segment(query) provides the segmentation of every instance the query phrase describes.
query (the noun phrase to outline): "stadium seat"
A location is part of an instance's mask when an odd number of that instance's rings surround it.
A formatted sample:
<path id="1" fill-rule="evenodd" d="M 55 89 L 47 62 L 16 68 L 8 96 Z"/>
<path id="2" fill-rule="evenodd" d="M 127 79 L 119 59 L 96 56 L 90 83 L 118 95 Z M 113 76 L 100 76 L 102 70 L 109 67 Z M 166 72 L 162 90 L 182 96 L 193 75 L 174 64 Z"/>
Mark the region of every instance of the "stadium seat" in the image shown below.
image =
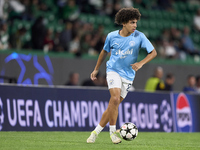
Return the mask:
<path id="1" fill-rule="evenodd" d="M 104 17 L 103 22 L 104 25 L 109 25 L 114 23 L 114 21 L 113 21 L 108 17 Z"/>
<path id="2" fill-rule="evenodd" d="M 200 35 L 198 33 L 195 33 L 191 34 L 191 36 L 192 40 L 196 43 L 200 43 Z"/>
<path id="3" fill-rule="evenodd" d="M 141 21 L 141 27 L 145 28 L 149 28 L 149 21 L 148 20 L 143 18 Z"/>
<path id="4" fill-rule="evenodd" d="M 157 20 L 156 23 L 156 27 L 158 30 L 162 30 L 164 27 L 163 22 L 162 24 L 162 20 Z"/>
<path id="5" fill-rule="evenodd" d="M 156 27 L 156 21 L 152 19 L 150 20 L 149 21 L 149 27 L 155 29 Z"/>
<path id="6" fill-rule="evenodd" d="M 88 19 L 87 14 L 82 13 L 79 15 L 79 19 L 84 22 L 88 22 Z"/>
<path id="7" fill-rule="evenodd" d="M 96 23 L 100 25 L 101 23 L 102 25 L 104 21 L 104 17 L 102 16 L 98 16 L 100 17 L 96 17 Z"/>
<path id="8" fill-rule="evenodd" d="M 155 18 L 158 19 L 164 19 L 162 13 L 158 10 L 156 10 L 155 13 Z"/>
<path id="9" fill-rule="evenodd" d="M 92 14 L 88 15 L 88 22 L 94 24 L 96 20 L 96 16 L 94 15 L 90 15 Z"/>

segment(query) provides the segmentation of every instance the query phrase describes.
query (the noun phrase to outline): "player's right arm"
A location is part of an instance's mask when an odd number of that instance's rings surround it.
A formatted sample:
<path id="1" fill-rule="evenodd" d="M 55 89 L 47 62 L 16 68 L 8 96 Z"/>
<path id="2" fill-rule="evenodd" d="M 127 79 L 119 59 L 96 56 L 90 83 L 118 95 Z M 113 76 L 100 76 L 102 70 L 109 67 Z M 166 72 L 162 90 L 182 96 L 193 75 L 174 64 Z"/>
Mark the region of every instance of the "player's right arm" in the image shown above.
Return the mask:
<path id="1" fill-rule="evenodd" d="M 93 80 L 98 79 L 96 77 L 97 73 L 98 75 L 99 69 L 102 63 L 105 59 L 108 53 L 108 52 L 103 49 L 100 53 L 98 58 L 97 63 L 94 70 L 91 74 L 90 76 L 91 80 L 95 81 Z"/>

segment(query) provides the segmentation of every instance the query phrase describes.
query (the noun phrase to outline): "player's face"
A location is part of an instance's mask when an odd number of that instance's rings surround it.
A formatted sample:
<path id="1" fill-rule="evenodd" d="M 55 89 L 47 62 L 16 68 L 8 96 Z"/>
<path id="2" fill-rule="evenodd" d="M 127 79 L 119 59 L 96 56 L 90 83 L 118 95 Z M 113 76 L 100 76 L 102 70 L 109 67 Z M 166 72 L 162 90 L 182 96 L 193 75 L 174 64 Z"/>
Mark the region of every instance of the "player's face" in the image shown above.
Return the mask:
<path id="1" fill-rule="evenodd" d="M 137 26 L 137 20 L 135 19 L 133 20 L 131 20 L 127 23 L 123 25 L 127 30 L 128 32 L 132 33 L 136 30 Z"/>

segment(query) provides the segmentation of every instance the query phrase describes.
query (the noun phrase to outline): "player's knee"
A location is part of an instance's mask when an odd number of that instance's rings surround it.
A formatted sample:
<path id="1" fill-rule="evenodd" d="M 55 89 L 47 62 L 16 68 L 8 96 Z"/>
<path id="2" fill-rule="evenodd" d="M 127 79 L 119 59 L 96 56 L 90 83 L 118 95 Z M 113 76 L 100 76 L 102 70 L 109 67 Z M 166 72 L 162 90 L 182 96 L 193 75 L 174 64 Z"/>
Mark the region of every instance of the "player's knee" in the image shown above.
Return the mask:
<path id="1" fill-rule="evenodd" d="M 110 99 L 112 100 L 112 104 L 115 106 L 118 106 L 120 103 L 120 97 L 116 96 L 114 96 Z"/>

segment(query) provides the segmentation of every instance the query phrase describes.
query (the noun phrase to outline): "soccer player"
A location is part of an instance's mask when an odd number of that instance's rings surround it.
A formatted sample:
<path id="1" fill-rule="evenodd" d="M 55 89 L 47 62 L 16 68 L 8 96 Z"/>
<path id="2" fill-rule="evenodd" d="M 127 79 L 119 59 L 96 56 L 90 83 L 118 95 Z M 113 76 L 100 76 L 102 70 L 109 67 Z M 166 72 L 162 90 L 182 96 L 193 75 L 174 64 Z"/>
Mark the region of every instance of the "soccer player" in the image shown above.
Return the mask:
<path id="1" fill-rule="evenodd" d="M 117 13 L 115 17 L 115 23 L 123 26 L 121 30 L 114 31 L 108 34 L 102 51 L 100 53 L 94 70 L 91 74 L 91 80 L 96 80 L 96 76 L 102 63 L 106 57 L 109 52 L 111 52 L 110 59 L 107 61 L 106 68 L 108 88 L 111 96 L 109 102 L 107 109 L 105 110 L 99 123 L 95 129 L 91 133 L 91 134 L 87 140 L 87 143 L 94 143 L 98 135 L 103 129 L 109 121 L 109 128 L 111 141 L 115 144 L 121 143 L 121 139 L 116 135 L 116 123 L 118 115 L 118 107 L 120 103 L 124 100 L 133 81 L 136 73 L 142 66 L 153 59 L 157 55 L 156 51 L 150 42 L 142 32 L 136 30 L 137 25 L 137 21 L 139 20 L 141 15 L 138 9 L 134 8 L 121 8 Z M 144 59 L 137 63 L 137 59 L 139 52 L 140 48 L 144 48 L 148 53 Z"/>

